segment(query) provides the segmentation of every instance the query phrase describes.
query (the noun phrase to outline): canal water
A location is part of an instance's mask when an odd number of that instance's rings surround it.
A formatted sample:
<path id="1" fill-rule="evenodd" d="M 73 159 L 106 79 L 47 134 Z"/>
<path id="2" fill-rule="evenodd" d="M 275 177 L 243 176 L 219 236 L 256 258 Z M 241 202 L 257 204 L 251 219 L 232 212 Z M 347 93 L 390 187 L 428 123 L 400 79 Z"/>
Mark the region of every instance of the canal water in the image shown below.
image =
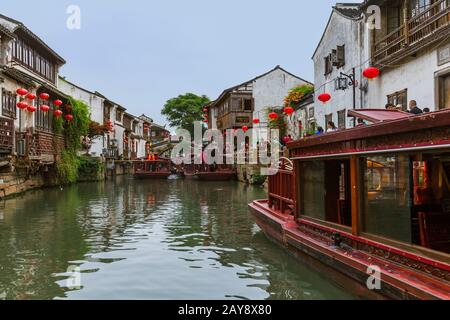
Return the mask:
<path id="1" fill-rule="evenodd" d="M 292 257 L 267 239 L 255 224 L 247 209 L 247 203 L 265 197 L 265 192 L 259 187 L 251 187 L 237 183 L 198 182 L 191 180 L 151 181 L 136 181 L 125 176 L 113 182 L 80 184 L 69 187 L 32 191 L 15 198 L 0 202 L 0 299 L 275 299 L 354 299 L 358 296 L 332 280 L 328 274 L 301 260 Z"/>

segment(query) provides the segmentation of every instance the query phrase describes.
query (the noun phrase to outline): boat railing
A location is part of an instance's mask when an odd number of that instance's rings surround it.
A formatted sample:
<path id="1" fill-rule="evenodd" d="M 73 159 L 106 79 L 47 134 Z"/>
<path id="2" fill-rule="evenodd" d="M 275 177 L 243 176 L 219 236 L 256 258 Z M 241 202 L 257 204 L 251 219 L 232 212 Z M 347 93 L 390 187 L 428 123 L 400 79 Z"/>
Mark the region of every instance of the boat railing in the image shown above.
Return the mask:
<path id="1" fill-rule="evenodd" d="M 269 207 L 283 214 L 292 215 L 295 211 L 296 204 L 295 200 L 296 186 L 295 179 L 296 181 L 295 169 L 292 161 L 286 158 L 280 158 L 278 170 L 276 174 L 269 177 Z"/>

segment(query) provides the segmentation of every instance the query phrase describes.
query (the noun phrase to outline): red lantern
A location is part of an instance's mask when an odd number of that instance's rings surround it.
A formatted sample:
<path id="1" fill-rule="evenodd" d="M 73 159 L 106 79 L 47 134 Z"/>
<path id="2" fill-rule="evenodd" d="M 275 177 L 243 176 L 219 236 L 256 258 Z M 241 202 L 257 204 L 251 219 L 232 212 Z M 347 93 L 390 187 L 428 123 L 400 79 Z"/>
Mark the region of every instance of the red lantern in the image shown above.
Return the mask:
<path id="1" fill-rule="evenodd" d="M 70 121 L 74 120 L 73 119 L 73 115 L 69 114 L 65 115 L 65 120 Z"/>
<path id="2" fill-rule="evenodd" d="M 61 117 L 63 113 L 61 110 L 54 110 L 54 111 L 53 113 L 56 118 Z"/>
<path id="3" fill-rule="evenodd" d="M 60 100 L 56 100 L 52 102 L 54 103 L 53 104 L 59 107 L 64 103 Z"/>
<path id="4" fill-rule="evenodd" d="M 324 103 L 324 104 L 331 100 L 331 95 L 327 93 L 324 93 L 318 96 L 318 100 Z"/>
<path id="5" fill-rule="evenodd" d="M 374 67 L 369 67 L 363 71 L 363 76 L 369 79 L 370 80 L 377 78 L 380 74 L 380 70 L 378 68 Z"/>
<path id="6" fill-rule="evenodd" d="M 209 111 L 206 107 L 205 109 L 204 107 L 203 112 L 207 113 Z"/>
<path id="7" fill-rule="evenodd" d="M 46 105 L 41 105 L 40 108 L 40 110 L 44 112 L 48 112 L 50 109 L 50 107 Z"/>
<path id="8" fill-rule="evenodd" d="M 285 108 L 284 111 L 288 116 L 290 116 L 295 112 L 294 108 L 293 108 L 289 106 Z"/>
<path id="9" fill-rule="evenodd" d="M 278 118 L 278 114 L 274 112 L 273 112 L 269 114 L 269 118 L 273 120 L 279 119 Z"/>
<path id="10" fill-rule="evenodd" d="M 17 105 L 18 108 L 23 110 L 26 109 L 27 109 L 28 105 L 28 104 L 22 101 L 20 102 L 18 102 Z"/>
<path id="11" fill-rule="evenodd" d="M 16 90 L 16 93 L 21 96 L 24 96 L 28 94 L 28 91 L 26 89 L 20 88 Z"/>
<path id="12" fill-rule="evenodd" d="M 27 106 L 27 111 L 31 112 L 32 113 L 36 111 L 37 109 L 37 107 L 30 105 Z"/>
<path id="13" fill-rule="evenodd" d="M 249 129 L 249 127 L 247 126 L 243 126 L 242 128 L 243 132 L 247 132 Z"/>
<path id="14" fill-rule="evenodd" d="M 46 93 L 42 93 L 39 95 L 40 99 L 47 101 L 48 99 L 49 101 L 50 95 Z"/>
<path id="15" fill-rule="evenodd" d="M 207 120 L 202 121 L 206 124 L 210 122 Z"/>
<path id="16" fill-rule="evenodd" d="M 30 100 L 34 100 L 36 99 L 36 95 L 32 93 L 28 93 L 26 96 L 27 99 Z"/>
<path id="17" fill-rule="evenodd" d="M 256 118 L 254 119 L 253 120 L 253 124 L 259 124 L 260 123 L 260 119 Z"/>
<path id="18" fill-rule="evenodd" d="M 285 143 L 289 143 L 291 140 L 291 138 L 287 136 L 283 138 L 283 142 Z"/>

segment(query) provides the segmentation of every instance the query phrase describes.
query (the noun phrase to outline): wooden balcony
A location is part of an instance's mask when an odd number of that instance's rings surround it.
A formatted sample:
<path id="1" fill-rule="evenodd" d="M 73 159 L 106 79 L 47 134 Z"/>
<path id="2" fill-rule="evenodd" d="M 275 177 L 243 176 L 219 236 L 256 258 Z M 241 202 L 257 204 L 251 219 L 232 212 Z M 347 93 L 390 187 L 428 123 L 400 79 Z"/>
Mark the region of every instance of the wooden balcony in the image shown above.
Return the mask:
<path id="1" fill-rule="evenodd" d="M 16 132 L 16 151 L 18 156 L 22 157 L 45 164 L 51 164 L 55 162 L 61 154 L 64 149 L 64 137 L 60 135 L 56 135 L 51 133 L 39 131 L 33 133 L 30 131 L 25 132 Z"/>
<path id="2" fill-rule="evenodd" d="M 372 57 L 374 64 L 384 67 L 388 67 L 426 47 L 438 43 L 446 38 L 450 32 L 450 6 L 448 0 L 439 0 L 426 9 L 409 20 L 398 28 L 373 44 Z"/>

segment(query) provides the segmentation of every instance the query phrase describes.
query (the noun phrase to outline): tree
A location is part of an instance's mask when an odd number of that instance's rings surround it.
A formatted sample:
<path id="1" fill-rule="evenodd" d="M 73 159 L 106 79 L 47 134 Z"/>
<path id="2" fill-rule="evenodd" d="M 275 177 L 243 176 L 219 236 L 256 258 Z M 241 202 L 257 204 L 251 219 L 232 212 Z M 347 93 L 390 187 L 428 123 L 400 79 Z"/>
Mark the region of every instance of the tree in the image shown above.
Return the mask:
<path id="1" fill-rule="evenodd" d="M 187 129 L 193 136 L 194 128 L 194 121 L 202 121 L 203 107 L 211 101 L 206 95 L 199 96 L 195 94 L 191 93 L 187 93 L 174 98 L 167 101 L 162 111 L 162 115 L 166 117 L 171 127 L 178 128 Z"/>

